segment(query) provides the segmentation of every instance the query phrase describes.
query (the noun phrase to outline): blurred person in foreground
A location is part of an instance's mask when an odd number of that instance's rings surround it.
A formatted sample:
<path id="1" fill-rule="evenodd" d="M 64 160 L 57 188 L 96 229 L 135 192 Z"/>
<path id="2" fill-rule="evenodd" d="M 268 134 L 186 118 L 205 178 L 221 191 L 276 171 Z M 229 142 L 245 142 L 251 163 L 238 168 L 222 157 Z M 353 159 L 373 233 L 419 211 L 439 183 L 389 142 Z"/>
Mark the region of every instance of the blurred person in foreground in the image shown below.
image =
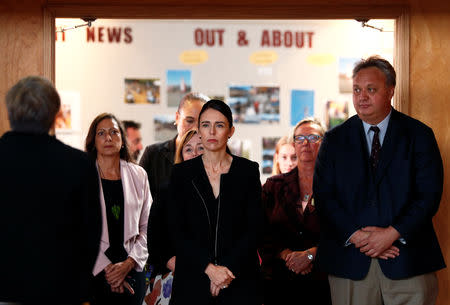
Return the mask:
<path id="1" fill-rule="evenodd" d="M 21 80 L 9 90 L 6 96 L 6 105 L 12 130 L 4 134 L 0 139 L 0 158 L 5 161 L 0 164 L 0 198 L 2 209 L 0 213 L 0 244 L 2 248 L 0 252 L 0 302 L 16 302 L 26 304 L 81 304 L 89 299 L 89 289 L 91 274 L 99 248 L 101 229 L 101 216 L 97 175 L 95 166 L 85 153 L 64 144 L 48 133 L 53 130 L 56 117 L 60 109 L 60 97 L 52 84 L 42 77 L 30 76 Z"/>

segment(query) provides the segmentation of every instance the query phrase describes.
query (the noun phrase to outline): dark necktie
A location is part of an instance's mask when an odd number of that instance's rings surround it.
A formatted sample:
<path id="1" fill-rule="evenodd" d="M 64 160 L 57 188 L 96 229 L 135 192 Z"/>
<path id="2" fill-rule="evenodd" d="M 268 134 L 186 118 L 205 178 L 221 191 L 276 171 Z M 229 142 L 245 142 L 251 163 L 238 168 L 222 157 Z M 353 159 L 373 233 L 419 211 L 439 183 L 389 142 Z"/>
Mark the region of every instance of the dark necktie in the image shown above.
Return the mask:
<path id="1" fill-rule="evenodd" d="M 373 170 L 375 172 L 379 158 L 381 147 L 380 143 L 379 136 L 380 129 L 376 126 L 372 126 L 371 125 L 370 130 L 374 132 L 374 134 L 372 144 L 370 159 L 370 163 Z"/>

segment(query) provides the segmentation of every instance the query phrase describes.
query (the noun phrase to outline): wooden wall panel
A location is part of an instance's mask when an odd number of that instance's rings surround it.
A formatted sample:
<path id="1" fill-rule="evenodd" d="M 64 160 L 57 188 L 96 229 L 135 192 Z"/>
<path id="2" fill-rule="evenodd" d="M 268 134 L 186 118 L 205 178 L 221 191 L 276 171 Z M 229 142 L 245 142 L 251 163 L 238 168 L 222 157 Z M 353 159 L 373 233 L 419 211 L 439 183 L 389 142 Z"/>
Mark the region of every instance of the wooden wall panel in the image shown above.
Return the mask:
<path id="1" fill-rule="evenodd" d="M 427 5 L 419 0 L 412 2 L 410 48 L 411 52 L 410 63 L 410 114 L 432 127 L 436 136 L 443 160 L 445 177 L 444 182 L 444 191 L 439 210 L 434 220 L 439 241 L 448 266 L 450 263 L 450 227 L 448 223 L 450 215 L 450 110 L 448 94 L 450 87 L 450 79 L 449 75 L 450 63 L 450 2 L 445 1 L 427 1 Z M 438 272 L 439 290 L 438 305 L 449 304 L 450 296 L 450 268 Z"/>
<path id="2" fill-rule="evenodd" d="M 400 101 L 400 105 L 413 116 L 425 122 L 434 129 L 444 162 L 445 182 L 443 199 L 435 221 L 438 235 L 446 260 L 450 265 L 450 226 L 448 225 L 450 196 L 450 116 L 447 96 L 450 85 L 447 71 L 450 70 L 450 2 L 446 0 L 367 0 L 363 2 L 359 0 L 238 0 L 192 0 L 187 3 L 183 0 L 96 0 L 94 6 L 91 0 L 1 0 L 0 6 L 0 97 L 3 101 L 7 89 L 23 76 L 34 74 L 52 76 L 52 69 L 48 63 L 52 61 L 53 44 L 44 40 L 43 30 L 51 25 L 51 17 L 56 11 L 58 17 L 79 17 L 93 15 L 100 17 L 147 17 L 152 16 L 156 18 L 239 18 L 337 18 L 353 16 L 395 17 L 405 4 L 410 6 L 409 29 L 407 23 L 405 30 L 410 32 L 409 65 L 409 101 Z M 450 298 L 449 268 L 438 273 L 440 289 L 438 304 L 445 305 Z M 0 135 L 7 130 L 6 114 L 3 103 L 0 103 Z M 44 13 L 42 9 L 43 4 L 50 8 Z"/>
<path id="3" fill-rule="evenodd" d="M 42 1 L 38 0 L 14 1 L 16 0 L 3 0 L 0 4 L 0 97 L 1 101 L 0 106 L 0 135 L 10 128 L 8 123 L 6 108 L 4 102 L 4 98 L 8 89 L 24 76 L 32 75 L 43 75 L 43 36 Z"/>

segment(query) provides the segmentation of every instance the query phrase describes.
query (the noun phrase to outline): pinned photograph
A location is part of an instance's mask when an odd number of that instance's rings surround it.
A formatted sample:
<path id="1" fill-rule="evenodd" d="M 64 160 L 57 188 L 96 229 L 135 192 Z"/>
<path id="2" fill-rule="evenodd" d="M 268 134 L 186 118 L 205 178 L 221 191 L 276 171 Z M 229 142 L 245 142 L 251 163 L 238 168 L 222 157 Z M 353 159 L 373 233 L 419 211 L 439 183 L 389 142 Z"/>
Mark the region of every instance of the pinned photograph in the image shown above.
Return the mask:
<path id="1" fill-rule="evenodd" d="M 251 141 L 249 140 L 244 140 L 233 138 L 231 138 L 228 143 L 228 146 L 232 154 L 235 155 L 249 159 L 250 159 Z"/>
<path id="2" fill-rule="evenodd" d="M 167 70 L 167 89 L 168 107 L 178 107 L 179 103 L 183 96 L 190 92 L 192 88 L 191 77 L 191 70 Z"/>
<path id="3" fill-rule="evenodd" d="M 280 115 L 279 111 L 280 105 L 279 94 L 280 90 L 279 87 L 257 86 L 233 86 L 229 86 L 229 97 L 227 101 L 233 113 L 233 119 L 235 123 L 278 123 L 280 119 Z"/>
<path id="4" fill-rule="evenodd" d="M 160 86 L 161 82 L 160 79 L 125 79 L 125 103 L 130 104 L 160 104 Z"/>
<path id="5" fill-rule="evenodd" d="M 342 123 L 346 120 L 348 119 L 349 112 L 348 107 L 348 102 L 327 101 L 326 106 L 326 113 L 325 111 L 326 116 L 325 120 L 326 122 L 327 128 L 330 129 Z"/>
<path id="6" fill-rule="evenodd" d="M 273 165 L 273 157 L 275 153 L 275 151 L 276 145 L 280 138 L 281 137 L 263 137 L 262 140 L 262 173 L 265 174 L 270 174 L 272 173 Z"/>
<path id="7" fill-rule="evenodd" d="M 301 120 L 307 117 L 314 117 L 314 91 L 308 90 L 291 90 L 291 125 L 294 126 Z"/>
<path id="8" fill-rule="evenodd" d="M 355 65 L 360 59 L 356 58 L 339 58 L 339 89 L 340 93 L 352 93 L 352 71 Z"/>
<path id="9" fill-rule="evenodd" d="M 177 129 L 175 123 L 175 115 L 155 115 L 154 118 L 154 133 L 155 141 L 158 142 L 165 141 L 174 138 L 177 134 Z"/>

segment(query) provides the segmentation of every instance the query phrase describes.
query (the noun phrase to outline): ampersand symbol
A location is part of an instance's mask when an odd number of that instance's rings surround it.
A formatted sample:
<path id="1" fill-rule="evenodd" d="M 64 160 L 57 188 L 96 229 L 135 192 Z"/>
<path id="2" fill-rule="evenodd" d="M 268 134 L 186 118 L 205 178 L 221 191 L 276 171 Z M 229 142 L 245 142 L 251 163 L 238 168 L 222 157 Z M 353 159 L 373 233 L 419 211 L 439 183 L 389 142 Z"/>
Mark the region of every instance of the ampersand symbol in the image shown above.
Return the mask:
<path id="1" fill-rule="evenodd" d="M 246 38 L 246 32 L 244 31 L 239 31 L 238 34 L 238 45 L 241 46 L 247 46 L 248 44 L 248 40 Z"/>

